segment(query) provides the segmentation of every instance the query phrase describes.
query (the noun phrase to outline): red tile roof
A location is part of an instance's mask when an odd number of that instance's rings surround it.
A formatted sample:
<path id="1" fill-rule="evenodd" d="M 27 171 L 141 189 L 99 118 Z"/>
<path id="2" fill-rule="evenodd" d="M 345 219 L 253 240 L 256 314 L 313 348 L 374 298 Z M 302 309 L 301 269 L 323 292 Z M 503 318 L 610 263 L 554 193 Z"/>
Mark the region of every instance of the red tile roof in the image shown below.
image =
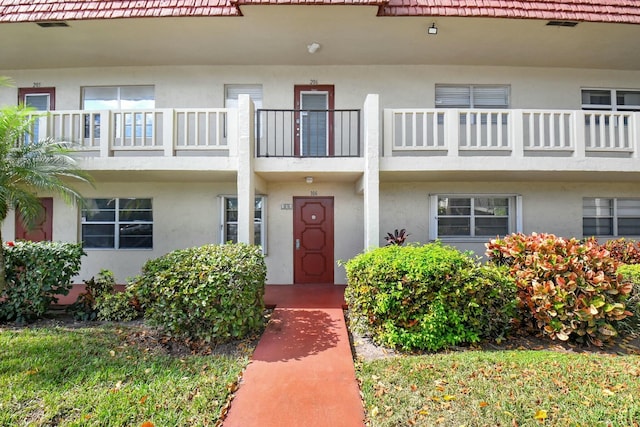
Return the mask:
<path id="1" fill-rule="evenodd" d="M 0 22 L 29 22 L 75 20 L 156 17 L 213 16 L 237 16 L 241 14 L 238 8 L 226 0 L 124 0 L 118 1 L 112 0 L 0 0 Z"/>
<path id="2" fill-rule="evenodd" d="M 390 0 L 388 4 L 380 8 L 379 15 L 390 16 L 435 16 L 523 18 L 548 20 L 607 22 L 640 24 L 640 1 L 636 0 L 526 0 L 521 1 L 507 0 Z"/>
<path id="3" fill-rule="evenodd" d="M 640 0 L 458 0 L 85 0 L 0 0 L 0 22 L 26 22 L 150 17 L 217 16 L 241 16 L 240 6 L 257 4 L 290 5 L 379 5 L 379 15 L 388 16 L 436 16 L 526 18 L 532 19 L 607 22 L 640 24 Z"/>

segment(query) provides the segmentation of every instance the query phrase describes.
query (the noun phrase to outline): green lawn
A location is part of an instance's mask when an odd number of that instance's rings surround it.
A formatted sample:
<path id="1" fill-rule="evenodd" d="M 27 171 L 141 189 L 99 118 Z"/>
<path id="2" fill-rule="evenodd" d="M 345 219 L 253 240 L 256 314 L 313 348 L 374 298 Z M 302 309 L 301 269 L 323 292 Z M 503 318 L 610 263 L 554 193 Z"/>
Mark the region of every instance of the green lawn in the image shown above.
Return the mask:
<path id="1" fill-rule="evenodd" d="M 156 426 L 216 425 L 242 370 L 248 362 L 248 351 L 235 356 L 216 355 L 175 357 L 127 343 L 126 335 L 134 330 L 112 326 L 101 326 L 75 329 L 51 328 L 0 329 L 0 426 L 139 426 L 148 421 Z"/>
<path id="2" fill-rule="evenodd" d="M 640 356 L 616 356 L 585 353 L 580 354 L 548 351 L 519 350 L 515 351 L 472 351 L 401 357 L 357 363 L 357 371 L 364 397 L 369 427 L 394 426 L 506 426 L 510 427 L 535 426 L 586 426 L 637 427 L 640 423 Z"/>

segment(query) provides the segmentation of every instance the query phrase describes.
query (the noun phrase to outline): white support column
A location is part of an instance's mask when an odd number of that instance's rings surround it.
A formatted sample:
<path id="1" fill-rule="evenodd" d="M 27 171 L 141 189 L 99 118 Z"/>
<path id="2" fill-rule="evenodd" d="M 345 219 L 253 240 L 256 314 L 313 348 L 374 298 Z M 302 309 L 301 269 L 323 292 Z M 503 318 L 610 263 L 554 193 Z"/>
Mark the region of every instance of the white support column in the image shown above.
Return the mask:
<path id="1" fill-rule="evenodd" d="M 375 94 L 369 94 L 366 98 L 363 110 L 364 148 L 364 167 L 363 186 L 364 190 L 363 194 L 364 202 L 364 250 L 378 247 L 380 242 L 379 205 L 379 179 L 380 157 L 380 120 L 379 95 Z"/>
<path id="2" fill-rule="evenodd" d="M 518 109 L 511 111 L 509 120 L 511 124 L 511 132 L 508 132 L 509 143 L 512 151 L 512 155 L 516 158 L 524 158 L 524 124 L 523 126 L 524 117 L 523 110 Z"/>
<path id="3" fill-rule="evenodd" d="M 112 113 L 107 110 L 103 111 L 100 111 L 100 157 L 110 157 L 112 154 L 111 143 L 113 136 L 113 126 Z"/>
<path id="4" fill-rule="evenodd" d="M 254 171 L 254 105 L 249 96 L 242 93 L 238 98 L 238 144 L 237 148 L 238 160 L 237 182 L 238 202 L 238 242 L 250 244 L 254 243 L 255 182 Z"/>
<path id="5" fill-rule="evenodd" d="M 629 124 L 630 128 L 631 147 L 633 151 L 631 157 L 636 158 L 640 157 L 640 112 L 632 112 L 631 119 Z"/>
<path id="6" fill-rule="evenodd" d="M 161 114 L 162 118 L 162 125 L 163 129 L 162 140 L 164 156 L 169 157 L 173 157 L 175 153 L 174 146 L 175 148 L 175 139 L 176 137 L 175 128 L 176 117 L 174 109 L 164 109 Z"/>
<path id="7" fill-rule="evenodd" d="M 586 154 L 585 127 L 585 115 L 583 111 L 579 110 L 580 111 L 575 111 L 572 115 L 573 124 L 572 129 L 572 142 L 574 149 L 574 157 L 579 158 L 586 158 Z"/>
<path id="8" fill-rule="evenodd" d="M 445 122 L 444 135 L 445 145 L 448 149 L 447 155 L 451 157 L 458 157 L 459 153 L 460 139 L 459 135 L 460 129 L 460 125 L 459 110 L 446 110 L 444 114 L 444 124 Z"/>

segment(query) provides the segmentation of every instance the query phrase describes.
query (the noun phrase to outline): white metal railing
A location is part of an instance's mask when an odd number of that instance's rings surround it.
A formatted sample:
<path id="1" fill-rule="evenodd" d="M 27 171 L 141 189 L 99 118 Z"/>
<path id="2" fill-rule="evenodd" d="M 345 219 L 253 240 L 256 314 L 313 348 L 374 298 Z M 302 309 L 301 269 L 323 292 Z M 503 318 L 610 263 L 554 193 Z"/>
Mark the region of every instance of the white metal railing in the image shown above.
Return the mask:
<path id="1" fill-rule="evenodd" d="M 437 150 L 455 156 L 461 151 L 471 151 L 477 154 L 492 152 L 510 152 L 517 156 L 535 152 L 563 152 L 579 156 L 594 153 L 617 155 L 636 152 L 640 143 L 638 128 L 640 113 L 625 112 L 569 110 L 501 110 L 449 109 L 385 109 L 385 130 L 384 155 L 400 154 L 404 152 L 421 152 L 426 155 Z"/>
<path id="2" fill-rule="evenodd" d="M 48 137 L 55 139 L 70 141 L 76 144 L 78 151 L 99 152 L 99 156 L 110 156 L 117 152 L 136 151 L 146 152 L 159 151 L 171 157 L 182 151 L 207 150 L 230 150 L 228 133 L 235 134 L 229 127 L 228 119 L 229 109 L 154 109 L 152 110 L 120 110 L 102 111 L 64 110 L 52 111 L 38 119 L 36 124 L 39 138 Z"/>

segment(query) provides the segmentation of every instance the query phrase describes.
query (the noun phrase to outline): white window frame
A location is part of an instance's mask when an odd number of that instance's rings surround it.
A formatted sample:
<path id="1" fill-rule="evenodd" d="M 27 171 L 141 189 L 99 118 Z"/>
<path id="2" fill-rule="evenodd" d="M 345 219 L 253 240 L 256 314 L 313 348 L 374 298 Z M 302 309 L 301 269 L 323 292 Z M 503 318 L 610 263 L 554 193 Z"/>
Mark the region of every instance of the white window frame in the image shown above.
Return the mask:
<path id="1" fill-rule="evenodd" d="M 584 218 L 610 218 L 612 222 L 612 234 L 602 234 L 594 235 L 594 237 L 614 237 L 612 238 L 623 237 L 640 236 L 640 226 L 637 234 L 619 234 L 619 220 L 622 218 L 640 218 L 640 208 L 637 215 L 629 216 L 621 215 L 619 212 L 618 205 L 621 200 L 632 200 L 640 203 L 640 198 L 634 197 L 583 197 L 583 207 L 582 205 L 583 212 L 582 216 L 583 222 L 583 238 L 588 238 L 593 236 L 584 234 Z M 611 215 L 605 215 L 585 216 L 585 202 L 588 200 L 593 200 L 598 199 L 608 200 L 612 202 L 612 210 Z"/>
<path id="2" fill-rule="evenodd" d="M 471 214 L 472 221 L 470 229 L 471 235 L 465 236 L 438 236 L 438 201 L 440 197 L 463 198 L 468 198 L 472 199 L 481 198 L 507 198 L 509 203 L 508 230 L 508 234 L 522 232 L 523 228 L 523 218 L 522 214 L 523 208 L 522 196 L 517 194 L 502 194 L 490 193 L 486 194 L 476 193 L 438 193 L 429 195 L 429 208 L 430 212 L 429 235 L 429 240 L 464 241 L 483 241 L 496 236 L 477 236 L 473 235 L 474 231 L 473 220 L 474 215 L 472 207 Z"/>
<path id="3" fill-rule="evenodd" d="M 618 91 L 623 92 L 637 92 L 640 96 L 640 89 L 607 88 L 587 87 L 581 89 L 580 93 L 581 99 L 581 108 L 584 110 L 593 110 L 616 111 L 640 111 L 640 104 L 636 105 L 617 105 L 617 95 Z M 609 92 L 611 101 L 610 104 L 594 104 L 582 103 L 582 96 L 585 91 L 602 91 Z"/>
<path id="4" fill-rule="evenodd" d="M 81 222 L 80 220 L 80 241 L 84 243 L 83 229 L 83 225 L 113 225 L 114 229 L 114 243 L 113 247 L 83 247 L 87 250 L 124 250 L 128 251 L 133 250 L 143 250 L 145 251 L 152 250 L 155 242 L 154 236 L 153 203 L 153 198 L 149 197 L 94 197 L 87 200 L 100 199 L 111 199 L 115 200 L 115 216 L 113 221 L 91 221 L 82 215 L 84 208 L 80 209 Z M 119 248 L 120 238 L 120 229 L 121 225 L 128 225 L 131 224 L 146 224 L 151 225 L 151 246 L 147 247 L 123 248 Z M 120 221 L 120 200 L 125 199 L 129 200 L 134 199 L 149 200 L 151 204 L 151 211 L 152 221 Z"/>
<path id="5" fill-rule="evenodd" d="M 263 195 L 256 195 L 254 199 L 262 199 L 262 207 L 260 220 L 254 219 L 254 227 L 260 226 L 260 242 L 254 242 L 254 244 L 258 244 L 261 246 L 263 254 L 267 255 L 267 217 L 266 212 L 267 200 L 267 196 Z M 224 244 L 230 241 L 227 237 L 227 224 L 237 224 L 237 221 L 229 221 L 227 218 L 227 211 L 226 207 L 228 199 L 237 199 L 238 195 L 219 195 L 220 203 L 220 244 Z"/>

